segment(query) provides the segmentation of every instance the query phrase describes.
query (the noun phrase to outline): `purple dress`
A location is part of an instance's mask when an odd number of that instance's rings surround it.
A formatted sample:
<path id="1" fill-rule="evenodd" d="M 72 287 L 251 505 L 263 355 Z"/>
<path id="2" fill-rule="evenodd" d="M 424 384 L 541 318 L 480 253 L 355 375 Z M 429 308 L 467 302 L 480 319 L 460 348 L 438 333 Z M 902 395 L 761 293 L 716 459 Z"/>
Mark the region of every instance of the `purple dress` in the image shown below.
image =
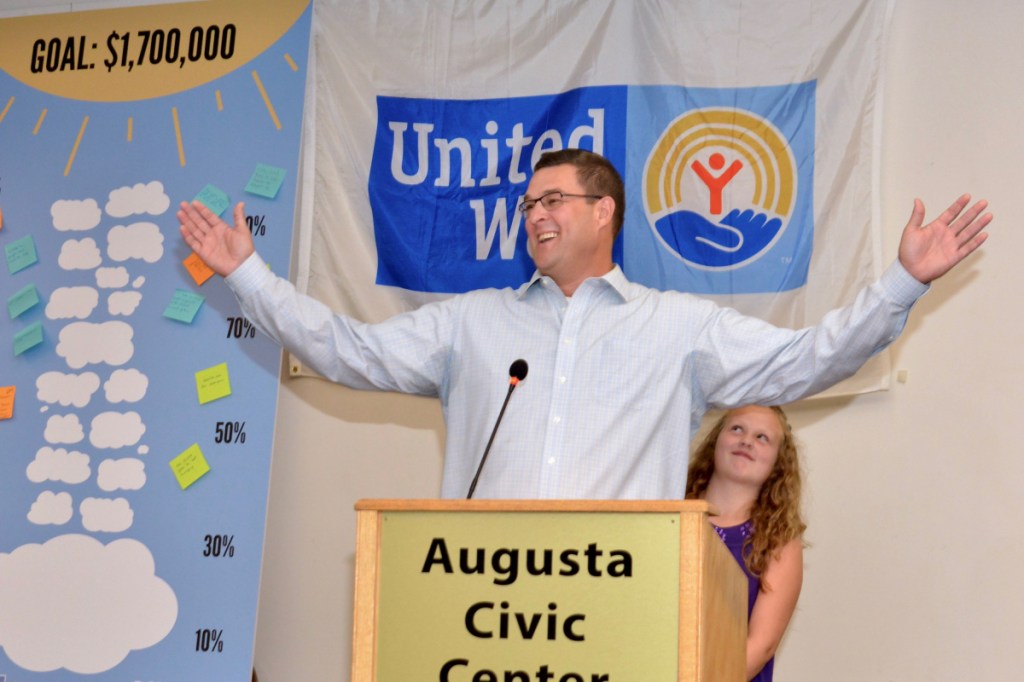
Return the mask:
<path id="1" fill-rule="evenodd" d="M 748 520 L 741 525 L 724 528 L 713 526 L 727 547 L 742 569 L 748 580 L 748 622 L 758 595 L 760 586 L 760 580 L 749 572 L 742 555 L 744 541 L 750 534 L 752 530 L 752 522 Z M 749 682 L 772 682 L 773 678 L 774 657 L 769 659 L 758 675 Z"/>

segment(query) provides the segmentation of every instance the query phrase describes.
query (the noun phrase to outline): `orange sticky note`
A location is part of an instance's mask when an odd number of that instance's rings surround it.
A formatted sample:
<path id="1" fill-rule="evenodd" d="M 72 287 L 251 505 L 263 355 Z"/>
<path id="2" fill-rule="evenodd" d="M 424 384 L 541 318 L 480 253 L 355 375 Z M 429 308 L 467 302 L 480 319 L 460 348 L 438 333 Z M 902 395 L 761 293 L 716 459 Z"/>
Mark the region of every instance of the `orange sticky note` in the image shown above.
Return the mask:
<path id="1" fill-rule="evenodd" d="M 2 208 L 0 208 L 0 230 L 4 229 L 3 228 L 3 217 Z"/>
<path id="2" fill-rule="evenodd" d="M 16 390 L 16 386 L 5 386 L 0 388 L 0 420 L 4 420 L 11 419 L 13 415 L 14 403 Z"/>
<path id="3" fill-rule="evenodd" d="M 198 255 L 193 252 L 190 256 L 183 261 L 183 264 L 197 285 L 200 286 L 215 274 L 201 259 Z"/>

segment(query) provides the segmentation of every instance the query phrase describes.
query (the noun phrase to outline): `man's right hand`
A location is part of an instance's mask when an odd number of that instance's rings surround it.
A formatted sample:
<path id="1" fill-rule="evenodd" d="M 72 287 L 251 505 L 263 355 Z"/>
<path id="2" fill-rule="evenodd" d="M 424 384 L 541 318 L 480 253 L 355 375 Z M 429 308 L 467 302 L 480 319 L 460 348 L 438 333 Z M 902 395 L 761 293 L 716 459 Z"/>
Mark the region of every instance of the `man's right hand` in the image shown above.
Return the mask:
<path id="1" fill-rule="evenodd" d="M 243 203 L 236 204 L 234 211 L 234 227 L 230 226 L 200 202 L 194 200 L 192 203 L 182 202 L 176 215 L 180 224 L 180 232 L 185 242 L 213 271 L 222 276 L 226 276 L 230 274 L 255 251 L 254 242 L 246 222 Z"/>

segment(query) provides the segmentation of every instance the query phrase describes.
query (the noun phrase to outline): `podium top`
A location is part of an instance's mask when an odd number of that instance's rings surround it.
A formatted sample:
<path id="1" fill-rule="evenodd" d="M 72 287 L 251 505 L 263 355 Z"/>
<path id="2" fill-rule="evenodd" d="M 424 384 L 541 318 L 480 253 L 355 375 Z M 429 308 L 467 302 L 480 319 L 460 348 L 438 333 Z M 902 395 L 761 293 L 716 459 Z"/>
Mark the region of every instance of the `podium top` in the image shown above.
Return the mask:
<path id="1" fill-rule="evenodd" d="M 463 511 L 490 512 L 574 512 L 657 513 L 662 512 L 715 514 L 714 508 L 704 500 L 581 500 L 483 499 L 363 499 L 356 502 L 355 507 L 356 511 L 429 511 L 440 512 Z"/>

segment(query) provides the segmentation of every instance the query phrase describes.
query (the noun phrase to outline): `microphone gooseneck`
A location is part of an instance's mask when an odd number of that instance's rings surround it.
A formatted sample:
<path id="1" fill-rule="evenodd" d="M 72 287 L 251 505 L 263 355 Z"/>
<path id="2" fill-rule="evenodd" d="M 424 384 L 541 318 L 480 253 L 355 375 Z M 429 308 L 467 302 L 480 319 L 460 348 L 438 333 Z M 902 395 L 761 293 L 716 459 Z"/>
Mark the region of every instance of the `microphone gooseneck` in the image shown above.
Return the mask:
<path id="1" fill-rule="evenodd" d="M 509 369 L 509 387 L 502 406 L 486 446 L 482 457 L 470 486 L 466 499 L 471 499 L 476 488 L 479 478 L 505 411 L 512 393 L 515 388 L 526 376 L 528 372 L 528 365 L 526 361 L 522 359 L 517 359 L 511 365 Z"/>

